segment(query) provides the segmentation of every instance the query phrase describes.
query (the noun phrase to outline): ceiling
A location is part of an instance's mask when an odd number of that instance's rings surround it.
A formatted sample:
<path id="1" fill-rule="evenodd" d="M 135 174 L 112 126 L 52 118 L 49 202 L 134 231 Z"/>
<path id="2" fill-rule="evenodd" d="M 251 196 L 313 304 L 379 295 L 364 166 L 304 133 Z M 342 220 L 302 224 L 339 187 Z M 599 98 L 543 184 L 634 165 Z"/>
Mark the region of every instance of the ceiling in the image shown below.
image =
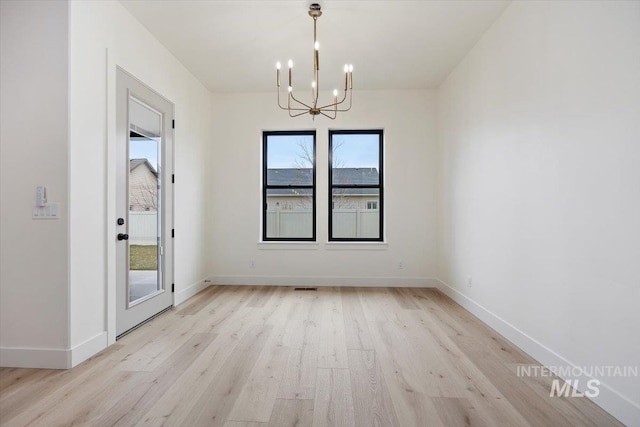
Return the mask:
<path id="1" fill-rule="evenodd" d="M 437 87 L 499 16 L 509 2 L 485 0 L 467 1 L 392 1 L 372 0 L 368 1 L 320 0 L 323 14 L 318 20 L 318 40 L 320 44 L 320 88 L 329 90 L 344 84 L 342 69 L 345 63 L 353 63 L 354 89 L 425 89 Z M 284 69 L 289 58 L 294 60 L 294 87 L 310 87 L 312 76 L 313 46 L 313 20 L 307 14 L 310 0 L 259 1 L 121 0 L 123 6 L 163 44 L 212 92 L 262 92 L 275 90 L 275 61 L 281 61 Z"/>

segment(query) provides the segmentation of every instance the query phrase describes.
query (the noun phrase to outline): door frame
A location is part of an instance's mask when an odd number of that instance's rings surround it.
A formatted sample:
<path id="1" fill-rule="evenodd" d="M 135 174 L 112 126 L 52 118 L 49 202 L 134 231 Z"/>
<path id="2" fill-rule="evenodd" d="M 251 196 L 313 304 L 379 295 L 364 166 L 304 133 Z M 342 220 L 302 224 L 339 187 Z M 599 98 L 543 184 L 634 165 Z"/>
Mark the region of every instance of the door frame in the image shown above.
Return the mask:
<path id="1" fill-rule="evenodd" d="M 105 293 L 106 297 L 105 318 L 107 334 L 107 347 L 116 342 L 117 272 L 117 247 L 116 243 L 117 227 L 117 126 L 117 73 L 120 69 L 145 86 L 149 88 L 172 105 L 172 115 L 175 119 L 175 104 L 154 87 L 152 82 L 146 83 L 137 77 L 118 61 L 113 49 L 105 48 L 106 62 L 106 84 L 107 100 L 106 145 L 105 149 L 107 161 L 106 168 L 106 217 L 105 230 L 106 252 L 106 273 Z M 174 282 L 175 272 L 175 259 L 174 240 L 171 236 L 171 231 L 174 227 L 175 215 L 175 199 L 173 183 L 171 179 L 175 169 L 175 147 L 176 141 L 174 128 L 171 129 L 172 143 L 170 149 L 167 149 L 163 173 L 165 177 L 165 187 L 168 191 L 165 195 L 165 200 L 171 204 L 165 215 L 169 216 L 163 226 L 163 231 L 166 237 L 166 242 L 164 250 L 165 275 L 164 280 L 170 293 Z M 172 291 L 172 303 L 175 307 L 175 293 Z"/>

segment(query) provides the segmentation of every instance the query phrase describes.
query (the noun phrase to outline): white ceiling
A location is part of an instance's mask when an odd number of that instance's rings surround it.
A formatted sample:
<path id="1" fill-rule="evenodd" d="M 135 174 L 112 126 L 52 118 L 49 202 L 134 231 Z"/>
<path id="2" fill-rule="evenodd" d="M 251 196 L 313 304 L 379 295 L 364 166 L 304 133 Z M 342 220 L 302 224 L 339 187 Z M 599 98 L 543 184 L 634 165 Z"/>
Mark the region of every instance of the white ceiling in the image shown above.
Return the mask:
<path id="1" fill-rule="evenodd" d="M 325 0 L 321 2 L 323 14 L 318 20 L 318 38 L 320 45 L 320 88 L 329 90 L 343 85 L 343 64 L 354 64 L 354 89 L 424 89 L 437 87 L 498 17 L 509 2 L 504 0 L 448 1 L 389 1 L 373 0 L 367 1 Z M 294 87 L 310 86 L 312 78 L 313 42 L 313 20 L 308 15 L 309 0 L 259 1 L 121 0 L 122 4 L 207 87 L 213 92 L 256 92 L 273 91 L 275 83 L 275 62 L 280 59 L 285 69 L 288 58 L 294 60 Z"/>

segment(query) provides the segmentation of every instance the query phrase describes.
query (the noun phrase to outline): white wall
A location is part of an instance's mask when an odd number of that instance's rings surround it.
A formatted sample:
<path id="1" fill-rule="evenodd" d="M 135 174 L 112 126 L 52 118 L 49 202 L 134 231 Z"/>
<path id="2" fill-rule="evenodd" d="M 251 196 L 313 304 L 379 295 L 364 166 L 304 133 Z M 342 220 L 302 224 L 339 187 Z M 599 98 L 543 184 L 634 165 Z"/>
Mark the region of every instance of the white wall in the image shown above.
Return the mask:
<path id="1" fill-rule="evenodd" d="M 21 366 L 39 362 L 44 367 L 66 363 L 68 342 L 68 192 L 67 188 L 68 168 L 68 2 L 1 2 L 0 6 L 1 121 L 0 172 L 0 365 Z M 60 220 L 31 220 L 31 213 L 37 185 L 46 185 L 49 202 L 60 202 Z"/>
<path id="2" fill-rule="evenodd" d="M 107 290 L 114 285 L 112 278 L 115 265 L 111 262 L 115 249 L 115 208 L 113 196 L 114 153 L 113 132 L 115 128 L 113 96 L 115 89 L 115 66 L 120 66 L 175 104 L 176 129 L 175 134 L 175 277 L 176 295 L 181 299 L 202 288 L 202 279 L 210 273 L 207 255 L 209 236 L 206 217 L 208 198 L 208 182 L 205 169 L 210 137 L 209 121 L 211 116 L 210 93 L 141 25 L 117 2 L 109 1 L 71 2 L 70 15 L 71 60 L 70 64 L 71 100 L 70 192 L 71 200 L 71 346 L 83 355 L 106 344 L 107 318 Z"/>
<path id="3" fill-rule="evenodd" d="M 432 91 L 357 91 L 354 95 L 354 108 L 334 121 L 320 117 L 313 121 L 309 117 L 289 118 L 287 113 L 277 108 L 275 92 L 258 94 L 214 94 L 213 126 L 215 139 L 208 171 L 211 182 L 213 252 L 211 258 L 214 283 L 268 284 L 432 285 L 436 274 L 435 226 L 436 176 L 435 95 Z M 385 128 L 385 203 L 386 245 L 361 245 L 337 244 L 327 245 L 327 159 L 328 131 L 329 127 L 340 129 Z M 261 184 L 261 130 L 291 130 L 317 129 L 317 244 L 260 244 Z M 405 269 L 399 270 L 396 265 L 401 258 Z M 250 260 L 255 260 L 255 268 L 250 268 Z"/>
<path id="4" fill-rule="evenodd" d="M 447 284 L 444 289 L 546 365 L 638 365 L 640 350 L 640 311 L 637 306 L 640 301 L 640 2 L 513 2 L 438 90 L 439 186 L 439 277 Z M 640 380 L 636 378 L 606 378 L 597 402 L 631 426 L 640 424 Z M 472 288 L 466 287 L 467 276 L 473 276 Z"/>

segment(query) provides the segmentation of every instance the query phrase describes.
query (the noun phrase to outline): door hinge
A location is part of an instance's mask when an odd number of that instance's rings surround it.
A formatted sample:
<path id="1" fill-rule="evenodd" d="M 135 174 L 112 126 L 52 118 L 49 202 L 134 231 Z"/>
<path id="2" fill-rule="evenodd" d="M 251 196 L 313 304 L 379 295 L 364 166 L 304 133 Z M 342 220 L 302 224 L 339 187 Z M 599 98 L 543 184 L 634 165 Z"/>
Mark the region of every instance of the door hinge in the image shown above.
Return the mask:
<path id="1" fill-rule="evenodd" d="M 174 230 L 173 228 L 171 232 L 171 237 L 174 238 L 175 237 Z"/>
<path id="2" fill-rule="evenodd" d="M 175 292 L 175 284 L 172 283 L 171 292 Z"/>
<path id="3" fill-rule="evenodd" d="M 172 174 L 172 181 L 170 182 L 175 183 L 175 176 L 176 175 Z"/>
<path id="4" fill-rule="evenodd" d="M 172 120 L 172 128 L 175 129 L 175 120 Z"/>

